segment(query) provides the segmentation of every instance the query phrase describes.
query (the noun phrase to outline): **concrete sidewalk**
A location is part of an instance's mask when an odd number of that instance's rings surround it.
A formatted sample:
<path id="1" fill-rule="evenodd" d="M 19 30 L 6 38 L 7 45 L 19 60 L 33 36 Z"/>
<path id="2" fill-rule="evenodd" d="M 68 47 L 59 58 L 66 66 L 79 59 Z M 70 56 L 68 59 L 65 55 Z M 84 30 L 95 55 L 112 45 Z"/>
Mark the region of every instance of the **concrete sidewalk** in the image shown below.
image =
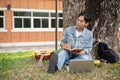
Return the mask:
<path id="1" fill-rule="evenodd" d="M 54 41 L 52 42 L 24 42 L 10 43 L 0 43 L 0 52 L 18 52 L 21 51 L 19 52 L 24 51 L 34 51 L 47 50 L 55 50 L 55 42 Z M 58 50 L 60 47 L 58 42 L 58 44 Z"/>
<path id="2" fill-rule="evenodd" d="M 41 45 L 39 46 L 14 46 L 4 47 L 0 47 L 0 52 L 18 52 L 21 51 L 19 52 L 23 51 L 21 52 L 26 51 L 36 51 L 45 50 L 43 51 L 48 50 L 55 50 L 55 45 Z M 58 50 L 60 47 L 61 46 L 58 46 Z"/>

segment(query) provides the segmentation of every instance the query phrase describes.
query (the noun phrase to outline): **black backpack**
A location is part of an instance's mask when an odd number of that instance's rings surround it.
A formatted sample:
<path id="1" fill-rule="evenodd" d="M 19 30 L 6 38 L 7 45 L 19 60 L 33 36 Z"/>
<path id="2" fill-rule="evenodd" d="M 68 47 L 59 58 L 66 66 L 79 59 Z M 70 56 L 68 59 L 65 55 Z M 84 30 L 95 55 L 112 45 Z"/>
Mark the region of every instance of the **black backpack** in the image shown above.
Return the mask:
<path id="1" fill-rule="evenodd" d="M 106 44 L 103 42 L 99 42 L 98 47 L 98 55 L 100 59 L 108 60 L 106 61 L 109 63 L 114 63 L 118 61 L 119 61 L 119 57 L 117 53 L 113 50 L 108 47 L 107 44 Z"/>

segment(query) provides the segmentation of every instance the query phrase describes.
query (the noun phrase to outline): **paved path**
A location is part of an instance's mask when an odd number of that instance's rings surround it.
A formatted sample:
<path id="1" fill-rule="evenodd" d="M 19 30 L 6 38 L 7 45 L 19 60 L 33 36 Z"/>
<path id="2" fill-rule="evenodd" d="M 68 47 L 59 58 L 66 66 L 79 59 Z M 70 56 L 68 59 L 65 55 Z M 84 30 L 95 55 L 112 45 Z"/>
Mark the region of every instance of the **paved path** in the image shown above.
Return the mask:
<path id="1" fill-rule="evenodd" d="M 55 50 L 55 46 L 53 45 L 42 45 L 38 46 L 18 46 L 4 47 L 0 47 L 0 52 L 13 52 L 26 51 L 33 51 L 46 50 Z M 58 50 L 60 48 L 58 45 Z"/>

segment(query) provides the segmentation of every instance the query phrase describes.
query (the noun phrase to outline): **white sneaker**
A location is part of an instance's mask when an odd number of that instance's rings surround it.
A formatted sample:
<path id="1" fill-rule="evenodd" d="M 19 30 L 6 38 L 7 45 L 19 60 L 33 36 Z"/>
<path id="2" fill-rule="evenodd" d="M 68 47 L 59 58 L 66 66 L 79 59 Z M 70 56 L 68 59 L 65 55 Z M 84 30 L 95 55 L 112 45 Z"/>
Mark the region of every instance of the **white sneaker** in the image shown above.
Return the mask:
<path id="1" fill-rule="evenodd" d="M 69 71 L 69 66 L 67 65 L 65 65 L 65 67 L 67 71 L 68 73 Z"/>

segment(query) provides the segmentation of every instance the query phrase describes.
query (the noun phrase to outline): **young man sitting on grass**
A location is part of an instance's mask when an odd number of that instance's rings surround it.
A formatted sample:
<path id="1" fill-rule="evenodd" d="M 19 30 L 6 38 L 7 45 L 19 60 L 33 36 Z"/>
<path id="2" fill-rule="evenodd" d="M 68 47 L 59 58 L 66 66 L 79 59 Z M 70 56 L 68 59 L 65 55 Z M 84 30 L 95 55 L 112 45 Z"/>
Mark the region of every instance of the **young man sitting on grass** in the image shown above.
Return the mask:
<path id="1" fill-rule="evenodd" d="M 71 26 L 65 29 L 65 30 L 62 37 L 61 44 L 61 49 L 59 53 L 58 52 L 58 56 L 57 54 L 53 54 L 51 57 L 48 70 L 49 73 L 53 73 L 58 70 L 61 70 L 64 64 L 69 65 L 69 60 L 74 59 L 82 59 L 86 60 L 91 59 L 91 55 L 90 53 L 92 49 L 92 42 L 93 38 L 92 36 L 92 32 L 89 31 L 86 27 L 89 23 L 91 19 L 88 13 L 83 12 L 81 13 L 80 13 L 76 21 L 76 25 L 75 26 Z M 73 48 L 81 49 L 79 50 L 69 51 L 71 49 L 75 49 Z"/>

